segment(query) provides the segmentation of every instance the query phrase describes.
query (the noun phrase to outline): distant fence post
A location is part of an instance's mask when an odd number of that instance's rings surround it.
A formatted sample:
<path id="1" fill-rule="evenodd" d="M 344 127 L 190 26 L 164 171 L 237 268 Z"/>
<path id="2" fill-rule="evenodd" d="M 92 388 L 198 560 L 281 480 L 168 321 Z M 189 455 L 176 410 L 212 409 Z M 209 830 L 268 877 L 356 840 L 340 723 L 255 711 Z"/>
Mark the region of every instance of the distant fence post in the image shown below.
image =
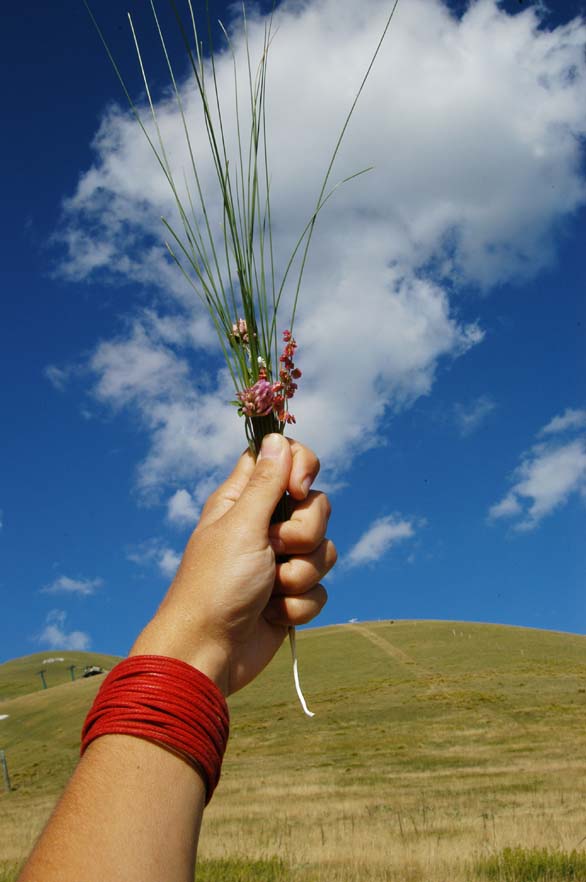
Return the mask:
<path id="1" fill-rule="evenodd" d="M 76 665 L 70 665 L 68 668 L 70 675 L 71 681 L 73 681 L 75 680 L 75 676 L 74 672 L 76 667 Z"/>
<path id="2" fill-rule="evenodd" d="M 45 671 L 41 670 L 42 671 L 37 672 L 41 679 L 43 689 L 48 689 L 45 677 Z"/>
<path id="3" fill-rule="evenodd" d="M 0 749 L 0 765 L 2 769 L 5 791 L 9 792 L 12 790 L 11 785 L 5 751 Z"/>

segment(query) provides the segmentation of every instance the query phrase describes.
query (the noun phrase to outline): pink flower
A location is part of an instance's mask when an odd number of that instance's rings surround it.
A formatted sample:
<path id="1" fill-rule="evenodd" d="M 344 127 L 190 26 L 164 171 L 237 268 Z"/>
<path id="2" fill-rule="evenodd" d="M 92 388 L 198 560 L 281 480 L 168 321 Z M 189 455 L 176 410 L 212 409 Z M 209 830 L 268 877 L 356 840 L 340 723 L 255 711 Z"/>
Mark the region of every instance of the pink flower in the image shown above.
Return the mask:
<path id="1" fill-rule="evenodd" d="M 246 346 L 249 342 L 247 324 L 244 319 L 239 319 L 237 323 L 232 324 L 232 336 L 236 342 L 239 342 Z"/>
<path id="2" fill-rule="evenodd" d="M 279 360 L 279 380 L 271 384 L 269 380 L 269 373 L 264 362 L 259 358 L 259 378 L 255 384 L 236 394 L 239 404 L 239 414 L 248 418 L 261 417 L 266 416 L 272 412 L 281 423 L 295 423 L 295 417 L 287 411 L 287 403 L 294 395 L 298 388 L 298 384 L 293 381 L 299 379 L 302 375 L 301 371 L 295 367 L 293 359 L 297 348 L 297 344 L 289 330 L 283 332 L 284 351 Z M 233 338 L 245 344 L 248 340 L 246 322 L 241 318 L 237 324 L 233 325 Z"/>
<path id="3" fill-rule="evenodd" d="M 237 397 L 240 402 L 239 413 L 246 417 L 259 417 L 268 415 L 273 410 L 274 400 L 274 393 L 272 385 L 265 379 L 259 379 L 253 386 L 237 393 Z"/>
<path id="4" fill-rule="evenodd" d="M 280 358 L 279 382 L 274 384 L 273 389 L 275 393 L 274 410 L 280 422 L 295 423 L 295 417 L 285 410 L 286 402 L 294 396 L 298 386 L 293 380 L 299 379 L 302 375 L 300 370 L 296 368 L 293 360 L 298 346 L 289 329 L 283 333 L 284 350 Z"/>

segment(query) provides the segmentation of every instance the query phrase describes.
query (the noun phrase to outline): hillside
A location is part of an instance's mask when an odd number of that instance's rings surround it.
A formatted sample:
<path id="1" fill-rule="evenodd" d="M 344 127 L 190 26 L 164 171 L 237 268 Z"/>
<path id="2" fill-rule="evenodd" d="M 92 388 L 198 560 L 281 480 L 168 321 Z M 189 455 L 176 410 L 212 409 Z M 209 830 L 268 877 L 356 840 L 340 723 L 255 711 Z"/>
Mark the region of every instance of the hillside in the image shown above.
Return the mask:
<path id="1" fill-rule="evenodd" d="M 71 682 L 71 667 L 74 666 L 73 675 L 75 679 L 81 679 L 85 666 L 97 666 L 109 671 L 119 659 L 113 656 L 90 652 L 60 651 L 48 651 L 16 659 L 0 664 L 0 702 L 7 699 L 43 690 L 43 685 L 40 672 L 44 673 L 44 678 L 47 688 Z"/>
<path id="2" fill-rule="evenodd" d="M 582 772 L 586 745 L 586 637 L 493 625 L 440 622 L 376 622 L 306 630 L 298 635 L 303 686 L 316 718 L 308 721 L 295 701 L 287 647 L 255 683 L 231 699 L 232 732 L 220 787 L 206 815 L 201 848 L 203 878 L 225 880 L 265 879 L 260 866 L 272 867 L 265 877 L 276 882 L 361 882 L 398 879 L 402 882 L 473 881 L 473 864 L 509 846 L 546 847 L 569 852 L 583 843 L 586 826 L 586 781 Z M 0 695 L 14 695 L 0 702 L 0 748 L 6 749 L 15 792 L 0 796 L 0 826 L 10 832 L 2 861 L 17 861 L 25 852 L 76 761 L 80 726 L 102 677 L 68 683 L 67 665 L 91 663 L 84 653 L 52 653 L 66 658 L 61 672 L 54 668 L 55 687 L 39 690 L 39 655 L 0 665 Z M 233 869 L 244 861 L 260 861 L 251 877 Z M 116 659 L 91 655 L 91 662 L 109 667 Z"/>

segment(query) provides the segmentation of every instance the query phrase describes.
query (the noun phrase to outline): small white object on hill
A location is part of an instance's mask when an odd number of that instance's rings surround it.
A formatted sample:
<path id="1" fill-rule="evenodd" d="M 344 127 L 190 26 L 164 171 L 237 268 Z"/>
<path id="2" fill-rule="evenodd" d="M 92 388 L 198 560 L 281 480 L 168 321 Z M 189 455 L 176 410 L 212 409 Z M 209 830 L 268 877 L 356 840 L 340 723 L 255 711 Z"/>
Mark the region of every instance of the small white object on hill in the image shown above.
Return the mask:
<path id="1" fill-rule="evenodd" d="M 0 720 L 3 720 L 9 718 L 9 715 L 7 714 L 3 714 L 5 715 L 0 715 Z"/>
<path id="2" fill-rule="evenodd" d="M 58 658 L 52 658 L 44 659 L 42 663 L 45 664 L 49 664 L 57 662 L 64 662 L 65 660 L 64 658 L 60 657 Z"/>

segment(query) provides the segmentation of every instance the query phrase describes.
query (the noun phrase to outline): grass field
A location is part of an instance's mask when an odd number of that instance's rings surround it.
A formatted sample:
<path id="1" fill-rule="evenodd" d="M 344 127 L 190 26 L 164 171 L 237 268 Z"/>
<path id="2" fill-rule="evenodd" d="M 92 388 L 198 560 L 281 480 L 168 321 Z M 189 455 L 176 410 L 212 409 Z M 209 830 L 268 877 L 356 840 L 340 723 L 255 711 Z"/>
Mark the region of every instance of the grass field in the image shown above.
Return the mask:
<path id="1" fill-rule="evenodd" d="M 379 622 L 308 630 L 298 636 L 304 688 L 317 717 L 308 721 L 296 704 L 286 648 L 255 683 L 231 699 L 232 731 L 221 784 L 205 816 L 197 882 L 456 882 L 563 882 L 586 882 L 586 637 L 490 625 L 437 622 Z M 15 790 L 0 797 L 0 882 L 11 881 L 75 763 L 82 719 L 102 678 L 67 682 L 39 692 L 39 656 L 0 665 L 0 716 L 0 746 L 6 750 Z M 101 658 L 106 668 L 115 660 Z"/>

